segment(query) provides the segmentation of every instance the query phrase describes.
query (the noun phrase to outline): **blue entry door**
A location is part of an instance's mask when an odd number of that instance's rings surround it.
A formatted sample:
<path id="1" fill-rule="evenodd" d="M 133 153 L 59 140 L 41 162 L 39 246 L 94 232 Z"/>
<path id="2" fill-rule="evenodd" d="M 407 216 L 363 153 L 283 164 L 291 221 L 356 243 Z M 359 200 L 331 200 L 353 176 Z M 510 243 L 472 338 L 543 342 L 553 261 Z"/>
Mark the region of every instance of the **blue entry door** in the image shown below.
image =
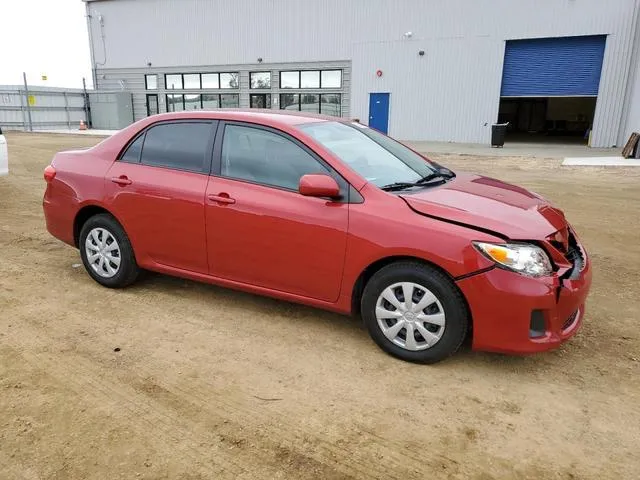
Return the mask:
<path id="1" fill-rule="evenodd" d="M 368 125 L 386 134 L 388 131 L 389 103 L 389 93 L 370 93 L 369 104 L 369 120 Z"/>

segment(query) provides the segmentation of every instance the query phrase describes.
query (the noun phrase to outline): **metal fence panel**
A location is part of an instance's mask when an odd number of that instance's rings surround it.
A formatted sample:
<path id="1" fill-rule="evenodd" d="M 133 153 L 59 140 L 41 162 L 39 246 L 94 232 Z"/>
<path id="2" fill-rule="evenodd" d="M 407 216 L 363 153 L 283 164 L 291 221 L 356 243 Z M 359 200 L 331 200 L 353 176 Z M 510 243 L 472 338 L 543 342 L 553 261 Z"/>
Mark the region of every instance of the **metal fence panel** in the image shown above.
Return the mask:
<path id="1" fill-rule="evenodd" d="M 7 130 L 29 130 L 28 108 L 30 109 L 31 117 L 31 125 L 33 130 L 57 129 L 68 129 L 77 128 L 81 119 L 86 121 L 85 102 L 85 96 L 82 90 L 70 89 L 43 89 L 35 87 L 29 88 L 28 96 L 23 89 L 14 87 L 0 87 L 0 126 Z"/>

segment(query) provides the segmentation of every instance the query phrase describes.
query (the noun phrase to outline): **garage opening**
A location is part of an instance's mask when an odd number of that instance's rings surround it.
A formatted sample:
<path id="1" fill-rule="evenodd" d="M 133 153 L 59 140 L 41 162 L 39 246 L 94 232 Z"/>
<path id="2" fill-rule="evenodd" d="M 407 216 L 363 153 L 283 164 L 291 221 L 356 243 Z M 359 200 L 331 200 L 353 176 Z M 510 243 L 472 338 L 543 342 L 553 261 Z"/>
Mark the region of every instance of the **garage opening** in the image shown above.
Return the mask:
<path id="1" fill-rule="evenodd" d="M 505 55 L 498 123 L 509 123 L 506 141 L 519 141 L 561 143 L 578 143 L 587 144 L 593 126 L 606 40 L 606 36 L 581 36 L 507 41 Z"/>

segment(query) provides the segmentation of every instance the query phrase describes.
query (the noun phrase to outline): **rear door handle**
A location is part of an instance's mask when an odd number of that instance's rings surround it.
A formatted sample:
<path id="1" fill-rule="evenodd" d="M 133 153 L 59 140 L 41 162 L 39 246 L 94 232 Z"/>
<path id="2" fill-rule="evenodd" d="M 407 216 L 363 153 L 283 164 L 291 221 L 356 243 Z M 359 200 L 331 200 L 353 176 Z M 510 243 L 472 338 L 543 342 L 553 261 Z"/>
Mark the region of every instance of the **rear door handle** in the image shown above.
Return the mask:
<path id="1" fill-rule="evenodd" d="M 227 193 L 222 193 L 218 195 L 216 195 L 212 194 L 208 195 L 208 199 L 213 202 L 215 202 L 221 204 L 235 204 L 236 200 L 232 198 L 230 198 Z"/>
<path id="2" fill-rule="evenodd" d="M 132 184 L 132 182 L 127 176 L 123 175 L 122 175 L 118 177 L 112 177 L 111 180 L 112 182 L 117 184 L 121 186 L 124 186 Z"/>

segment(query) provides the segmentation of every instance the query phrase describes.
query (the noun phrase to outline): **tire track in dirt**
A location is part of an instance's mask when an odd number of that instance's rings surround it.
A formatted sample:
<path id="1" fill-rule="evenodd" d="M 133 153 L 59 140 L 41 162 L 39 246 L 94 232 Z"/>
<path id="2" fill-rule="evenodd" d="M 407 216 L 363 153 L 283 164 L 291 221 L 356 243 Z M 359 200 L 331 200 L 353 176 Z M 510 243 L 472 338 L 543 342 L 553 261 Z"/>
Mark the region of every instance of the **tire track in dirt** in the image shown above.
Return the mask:
<path id="1" fill-rule="evenodd" d="M 145 405 L 154 410 L 153 402 L 161 403 L 164 407 L 163 417 L 174 418 L 174 414 L 165 412 L 169 409 L 179 416 L 186 412 L 190 427 L 182 430 L 185 435 L 196 430 L 200 436 L 208 433 L 198 429 L 198 415 L 194 417 L 193 412 L 203 411 L 220 426 L 228 418 L 242 419 L 244 423 L 234 420 L 238 431 L 249 430 L 249 437 L 259 437 L 268 444 L 268 450 L 287 456 L 287 452 L 281 449 L 284 445 L 296 459 L 307 458 L 323 465 L 330 461 L 331 469 L 341 473 L 342 477 L 348 476 L 360 478 L 408 478 L 407 474 L 415 473 L 424 467 L 424 460 L 410 457 L 399 452 L 390 451 L 386 445 L 374 440 L 370 442 L 385 450 L 385 465 L 378 471 L 372 469 L 371 459 L 374 452 L 365 444 L 358 442 L 359 449 L 336 446 L 317 436 L 309 439 L 309 434 L 296 425 L 291 423 L 280 413 L 269 412 L 265 409 L 258 410 L 255 405 L 242 405 L 243 401 L 233 402 L 225 399 L 226 395 L 215 395 L 216 387 L 210 383 L 191 379 L 188 387 L 180 387 L 155 380 L 163 375 L 164 365 L 152 370 L 148 364 L 136 365 L 138 377 L 133 379 L 120 375 L 106 364 L 102 358 L 96 357 L 89 351 L 80 351 L 77 346 L 72 350 L 65 351 L 65 355 L 72 355 L 75 359 L 64 361 L 66 368 L 73 372 L 96 391 L 101 393 L 104 401 L 113 396 L 110 392 L 116 394 L 120 399 L 129 403 L 128 409 L 135 415 L 153 414 L 147 410 L 136 410 L 136 391 L 145 394 L 148 398 Z M 39 339 L 43 336 L 30 334 L 31 342 L 27 345 L 14 336 L 11 344 L 20 344 L 23 350 L 46 349 L 46 344 Z M 95 382 L 95 378 L 101 378 L 100 369 L 110 370 L 118 381 Z M 46 337 L 52 339 L 57 337 L 50 323 Z M 300 451 L 300 445 L 311 444 L 313 451 Z M 238 462 L 223 466 L 228 468 L 239 467 Z M 219 439 L 217 435 L 208 435 L 210 442 Z M 144 383 L 149 378 L 154 378 L 154 384 Z M 101 363 L 101 368 L 93 367 L 95 363 Z M 174 423 L 170 428 L 175 429 L 180 426 Z M 185 417 L 181 416 L 179 422 L 185 422 Z M 164 395 L 160 392 L 169 392 L 170 396 Z M 203 395 L 204 390 L 212 395 Z M 345 457 L 350 459 L 348 463 L 344 462 Z M 261 431 L 267 430 L 268 437 Z M 157 422 L 159 417 L 153 413 Z M 77 388 L 82 385 L 75 382 Z M 39 361 L 44 360 L 40 354 Z M 50 369 L 55 366 L 49 363 Z M 105 351 L 110 347 L 104 346 Z"/>

